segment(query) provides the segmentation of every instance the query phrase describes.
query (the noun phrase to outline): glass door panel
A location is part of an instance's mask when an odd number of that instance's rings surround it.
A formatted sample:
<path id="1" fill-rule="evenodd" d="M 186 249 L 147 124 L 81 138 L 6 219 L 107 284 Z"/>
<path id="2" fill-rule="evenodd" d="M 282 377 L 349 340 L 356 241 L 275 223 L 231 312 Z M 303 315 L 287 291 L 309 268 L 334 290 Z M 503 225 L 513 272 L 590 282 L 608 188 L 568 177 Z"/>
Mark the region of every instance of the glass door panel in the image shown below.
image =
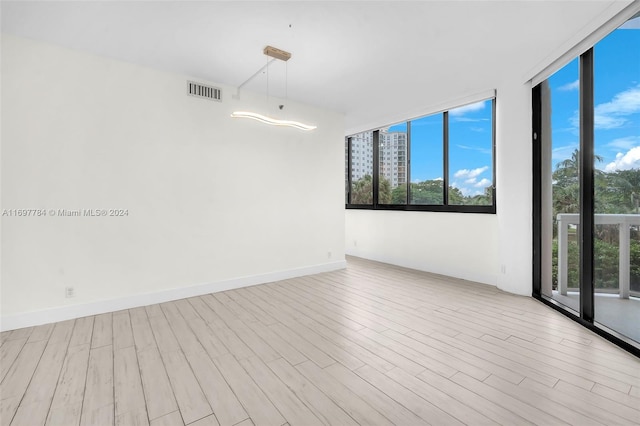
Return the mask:
<path id="1" fill-rule="evenodd" d="M 579 67 L 577 58 L 552 75 L 542 86 L 542 139 L 547 141 L 543 155 L 542 195 L 543 199 L 542 220 L 542 250 L 543 256 L 542 293 L 579 313 L 580 300 L 579 269 L 580 259 L 578 242 L 580 199 L 579 162 L 580 162 L 578 109 L 579 105 Z"/>
<path id="2" fill-rule="evenodd" d="M 594 188 L 595 220 L 594 247 L 594 321 L 636 341 L 640 341 L 640 250 L 640 58 L 640 18 L 635 18 L 614 31 L 594 46 L 594 121 L 595 183 Z"/>

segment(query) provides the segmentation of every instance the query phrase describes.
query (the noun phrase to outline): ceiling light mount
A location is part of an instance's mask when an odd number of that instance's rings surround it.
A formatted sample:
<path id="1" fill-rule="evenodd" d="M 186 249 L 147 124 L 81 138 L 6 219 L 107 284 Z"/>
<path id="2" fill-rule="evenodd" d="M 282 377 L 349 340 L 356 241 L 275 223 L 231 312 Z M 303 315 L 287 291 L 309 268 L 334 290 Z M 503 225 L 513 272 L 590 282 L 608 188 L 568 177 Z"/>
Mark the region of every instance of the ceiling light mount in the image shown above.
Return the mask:
<path id="1" fill-rule="evenodd" d="M 263 51 L 264 54 L 270 57 L 281 60 L 285 62 L 289 60 L 292 56 L 291 53 L 274 47 L 272 46 L 266 46 Z"/>

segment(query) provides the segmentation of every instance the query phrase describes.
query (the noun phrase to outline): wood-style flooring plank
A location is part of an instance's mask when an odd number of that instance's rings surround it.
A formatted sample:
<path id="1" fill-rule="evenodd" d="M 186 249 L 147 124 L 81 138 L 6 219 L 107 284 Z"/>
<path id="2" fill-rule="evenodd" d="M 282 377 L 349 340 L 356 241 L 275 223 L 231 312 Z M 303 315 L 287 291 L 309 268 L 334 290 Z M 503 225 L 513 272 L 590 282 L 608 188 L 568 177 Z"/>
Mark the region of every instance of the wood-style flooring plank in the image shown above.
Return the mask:
<path id="1" fill-rule="evenodd" d="M 554 388 L 549 388 L 534 381 L 526 378 L 519 386 L 532 391 L 544 397 L 555 401 L 577 412 L 587 416 L 605 425 L 616 424 L 616 425 L 629 424 L 625 419 L 610 412 L 588 403 L 578 396 L 562 392 Z"/>
<path id="2" fill-rule="evenodd" d="M 3 380 L 13 363 L 16 359 L 20 353 L 22 349 L 27 342 L 28 338 L 24 338 L 20 339 L 12 340 L 7 340 L 0 348 L 0 383 Z"/>
<path id="3" fill-rule="evenodd" d="M 90 349 L 90 339 L 86 339 L 86 343 L 70 346 L 67 353 L 53 398 L 46 423 L 48 425 L 78 425 L 80 421 L 81 411 L 84 396 Z"/>
<path id="4" fill-rule="evenodd" d="M 332 400 L 283 359 L 281 358 L 268 363 L 269 368 L 278 376 L 315 415 L 323 423 L 329 425 L 357 425 L 358 423 L 342 409 L 339 405 L 335 404 Z"/>
<path id="5" fill-rule="evenodd" d="M 157 347 L 155 339 L 146 312 L 144 308 L 129 309 L 133 336 L 134 338 L 134 342 L 137 352 L 151 347 Z"/>
<path id="6" fill-rule="evenodd" d="M 184 423 L 179 411 L 174 411 L 162 416 L 150 421 L 150 426 L 184 426 Z"/>
<path id="7" fill-rule="evenodd" d="M 564 422 L 569 424 L 590 425 L 596 426 L 603 424 L 579 412 L 575 411 L 556 401 L 549 399 L 523 387 L 510 383 L 493 375 L 483 381 L 484 383 L 525 403 L 534 404 L 536 408 L 552 414 Z"/>
<path id="8" fill-rule="evenodd" d="M 484 425 L 493 424 L 494 422 L 469 406 L 462 402 L 452 397 L 436 387 L 405 372 L 399 368 L 396 368 L 386 373 L 386 375 L 411 391 L 415 394 L 464 424 L 480 424 Z"/>
<path id="9" fill-rule="evenodd" d="M 115 351 L 133 346 L 134 342 L 133 334 L 130 316 L 128 311 L 120 311 L 113 314 L 113 345 Z"/>
<path id="10" fill-rule="evenodd" d="M 29 337 L 28 342 L 34 342 L 44 340 L 48 340 L 50 336 L 53 331 L 55 324 L 51 323 L 49 324 L 45 324 L 40 326 L 34 327 Z"/>
<path id="11" fill-rule="evenodd" d="M 282 415 L 291 423 L 310 426 L 323 424 L 305 404 L 271 371 L 263 361 L 256 356 L 240 360 L 240 363 L 257 384 L 265 393 Z"/>
<path id="12" fill-rule="evenodd" d="M 213 360 L 217 368 L 221 372 L 239 400 L 243 405 L 252 420 L 257 426 L 266 425 L 281 425 L 287 422 L 265 394 L 263 390 L 255 383 L 238 362 L 233 355 L 229 353 L 215 358 Z"/>
<path id="13" fill-rule="evenodd" d="M 168 378 L 164 363 L 157 348 L 153 345 L 137 352 L 147 409 L 148 413 L 148 417 L 151 422 L 156 419 L 179 409 L 178 408 L 175 397 Z"/>
<path id="14" fill-rule="evenodd" d="M 517 414 L 489 400 L 467 388 L 428 370 L 426 371 L 417 376 L 417 378 L 441 391 L 472 409 L 479 412 L 485 417 L 490 419 L 496 423 L 507 426 L 512 425 L 532 424 Z"/>
<path id="15" fill-rule="evenodd" d="M 114 358 L 114 385 L 115 415 L 116 425 L 120 425 L 125 426 L 130 423 L 141 424 L 148 424 L 148 419 L 142 384 L 136 351 L 133 346 L 127 346 L 115 351 Z M 125 323 L 129 324 L 127 320 Z"/>
<path id="16" fill-rule="evenodd" d="M 91 344 L 93 331 L 95 316 L 90 316 L 76 319 L 73 332 L 70 340 L 69 347 L 73 347 L 79 345 Z"/>
<path id="17" fill-rule="evenodd" d="M 0 415 L 0 423 L 5 424 L 10 424 L 18 408 L 20 402 L 29 384 L 47 344 L 46 340 L 25 344 L 17 358 L 9 369 L 1 384 Z M 23 339 L 29 339 L 27 334 Z"/>
<path id="18" fill-rule="evenodd" d="M 45 349 L 24 396 L 13 420 L 12 425 L 21 425 L 44 424 L 47 418 L 62 366 L 67 353 L 68 339 L 58 343 L 49 343 Z M 66 323 L 58 323 L 56 327 L 63 325 Z M 68 328 L 74 324 L 66 324 Z M 70 332 L 66 335 L 70 338 Z"/>
<path id="19" fill-rule="evenodd" d="M 371 384 L 382 391 L 426 421 L 433 424 L 462 425 L 464 424 L 451 415 L 416 394 L 384 374 L 368 366 L 364 366 L 354 372 Z"/>
<path id="20" fill-rule="evenodd" d="M 358 396 L 368 404 L 376 409 L 396 425 L 423 425 L 429 423 L 415 414 L 393 399 L 388 395 L 342 365 L 336 363 L 324 369 L 331 376 L 345 387 Z"/>
<path id="21" fill-rule="evenodd" d="M 105 313 L 107 314 L 96 315 L 94 318 L 94 324 L 92 337 L 92 341 L 91 345 L 92 349 L 97 348 L 108 345 L 112 345 L 112 340 L 113 330 L 112 319 L 113 313 Z"/>
<path id="22" fill-rule="evenodd" d="M 556 413 L 548 413 L 536 407 L 520 401 L 512 396 L 462 373 L 458 373 L 451 378 L 452 381 L 478 394 L 480 394 L 485 398 L 519 415 L 534 424 L 567 424 L 552 414 Z M 536 401 L 530 401 L 535 405 Z"/>
<path id="23" fill-rule="evenodd" d="M 161 353 L 176 401 L 185 424 L 187 424 L 213 413 L 209 404 L 182 351 L 177 350 L 175 351 L 167 351 Z"/>
<path id="24" fill-rule="evenodd" d="M 224 378 L 207 353 L 203 351 L 198 351 L 186 355 L 196 377 L 212 409 L 217 421 L 221 426 L 231 426 L 240 422 L 249 417 L 246 411 Z"/>
<path id="25" fill-rule="evenodd" d="M 114 424 L 114 405 L 113 356 L 113 350 L 112 345 L 104 346 L 102 345 L 94 348 L 92 342 L 92 349 L 90 350 L 85 392 L 82 409 L 81 420 L 80 425 L 93 425 L 97 426 Z M 109 320 L 109 331 L 111 323 L 111 315 L 102 317 Z M 98 344 L 102 341 L 98 339 Z"/>
<path id="26" fill-rule="evenodd" d="M 355 420 L 362 425 L 393 425 L 393 423 L 382 414 L 341 383 L 327 374 L 325 371 L 317 366 L 313 362 L 307 361 L 296 366 L 296 369 L 302 373 L 307 379 L 321 390 Z"/>

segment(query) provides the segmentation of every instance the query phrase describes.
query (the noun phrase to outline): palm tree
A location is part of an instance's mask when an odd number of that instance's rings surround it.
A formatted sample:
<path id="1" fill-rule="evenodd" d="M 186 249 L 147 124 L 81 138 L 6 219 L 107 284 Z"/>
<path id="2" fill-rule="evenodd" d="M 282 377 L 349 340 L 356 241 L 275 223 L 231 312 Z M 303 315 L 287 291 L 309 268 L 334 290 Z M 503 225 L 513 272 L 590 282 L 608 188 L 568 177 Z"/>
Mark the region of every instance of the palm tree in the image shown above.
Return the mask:
<path id="1" fill-rule="evenodd" d="M 579 178 L 580 152 L 576 148 L 570 157 L 558 163 L 552 177 L 554 183 L 553 192 L 554 217 L 559 213 L 577 213 L 579 210 Z M 602 180 L 604 172 L 595 169 L 595 176 L 596 180 Z M 603 157 L 598 155 L 594 155 L 594 161 L 599 162 L 603 161 Z"/>

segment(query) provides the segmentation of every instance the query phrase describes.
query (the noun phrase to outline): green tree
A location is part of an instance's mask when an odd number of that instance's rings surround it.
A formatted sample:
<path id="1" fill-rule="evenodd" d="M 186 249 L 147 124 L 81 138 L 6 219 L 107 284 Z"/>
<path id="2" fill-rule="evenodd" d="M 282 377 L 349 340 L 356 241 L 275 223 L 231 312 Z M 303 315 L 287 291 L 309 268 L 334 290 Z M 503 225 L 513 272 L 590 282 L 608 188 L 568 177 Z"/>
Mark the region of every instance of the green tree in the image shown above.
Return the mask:
<path id="1" fill-rule="evenodd" d="M 391 204 L 392 198 L 392 191 L 390 181 L 383 176 L 380 176 L 379 183 L 378 204 Z"/>
<path id="2" fill-rule="evenodd" d="M 443 180 L 427 180 L 422 182 L 411 183 L 411 196 L 413 204 L 432 205 L 439 205 L 443 204 Z"/>
<path id="3" fill-rule="evenodd" d="M 460 189 L 450 186 L 449 189 L 448 198 L 449 204 L 454 205 L 464 205 L 465 203 L 465 197 L 460 190 Z"/>
<path id="4" fill-rule="evenodd" d="M 476 195 L 472 197 L 466 197 L 465 204 L 470 205 L 492 205 L 493 193 L 493 187 L 488 185 L 485 189 L 483 194 Z"/>
<path id="5" fill-rule="evenodd" d="M 373 184 L 371 175 L 366 175 L 352 184 L 351 199 L 351 204 L 373 204 Z"/>
<path id="6" fill-rule="evenodd" d="M 369 205 L 373 203 L 373 181 L 371 175 L 365 175 L 364 177 L 352 183 L 351 200 L 351 204 Z M 390 182 L 382 176 L 379 182 L 379 197 L 378 202 L 381 204 L 390 204 L 392 198 L 391 195 L 392 194 Z"/>
<path id="7" fill-rule="evenodd" d="M 391 198 L 392 204 L 406 204 L 406 194 L 407 188 L 406 184 L 402 184 L 393 189 L 391 193 Z"/>

